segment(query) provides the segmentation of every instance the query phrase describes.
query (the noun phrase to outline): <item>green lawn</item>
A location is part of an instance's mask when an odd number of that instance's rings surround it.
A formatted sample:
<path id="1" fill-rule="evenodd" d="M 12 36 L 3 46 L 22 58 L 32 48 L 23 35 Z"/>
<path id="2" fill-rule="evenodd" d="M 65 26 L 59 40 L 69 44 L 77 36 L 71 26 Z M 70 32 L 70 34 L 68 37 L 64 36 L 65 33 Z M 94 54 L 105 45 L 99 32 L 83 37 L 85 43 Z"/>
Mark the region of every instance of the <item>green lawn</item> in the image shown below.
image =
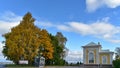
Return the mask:
<path id="1" fill-rule="evenodd" d="M 25 65 L 18 65 L 12 64 L 8 64 L 4 66 L 7 68 L 37 68 L 35 66 Z"/>

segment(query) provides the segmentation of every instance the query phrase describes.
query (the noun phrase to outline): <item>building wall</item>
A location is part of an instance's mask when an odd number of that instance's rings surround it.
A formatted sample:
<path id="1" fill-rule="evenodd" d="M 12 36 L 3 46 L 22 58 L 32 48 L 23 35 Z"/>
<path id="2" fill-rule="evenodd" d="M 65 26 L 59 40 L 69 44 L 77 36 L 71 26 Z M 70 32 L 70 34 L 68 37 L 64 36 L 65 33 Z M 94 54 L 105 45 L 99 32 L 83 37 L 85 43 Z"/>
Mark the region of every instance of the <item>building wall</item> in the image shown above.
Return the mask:
<path id="1" fill-rule="evenodd" d="M 108 53 L 100 53 L 100 58 L 99 56 L 100 64 L 104 64 L 102 63 L 103 61 L 102 62 L 103 58 L 101 57 L 106 56 L 107 58 L 107 63 L 105 64 L 110 64 L 110 54 Z"/>
<path id="2" fill-rule="evenodd" d="M 83 57 L 84 64 L 89 64 L 89 52 L 91 52 L 91 50 L 94 54 L 94 64 L 99 64 L 99 48 L 87 48 L 83 49 L 84 54 L 83 52 L 83 55 L 84 59 Z"/>
<path id="3" fill-rule="evenodd" d="M 96 48 L 92 47 L 94 48 L 84 48 L 83 51 L 83 60 L 84 64 L 89 64 L 89 52 L 91 52 L 91 50 L 94 54 L 94 64 L 103 64 L 102 61 L 102 57 L 105 56 L 107 57 L 107 63 L 105 64 L 112 64 L 113 54 L 109 53 L 99 53 L 100 49 L 101 48 Z"/>
<path id="4" fill-rule="evenodd" d="M 106 64 L 112 64 L 113 58 L 113 53 L 111 52 L 101 52 L 101 47 L 84 47 L 83 50 L 83 60 L 84 64 L 90 64 L 89 61 L 89 54 L 91 51 L 94 55 L 94 63 L 90 63 L 93 64 L 103 64 L 102 61 L 103 58 L 101 57 L 106 56 L 107 59 L 106 62 L 107 60 Z"/>

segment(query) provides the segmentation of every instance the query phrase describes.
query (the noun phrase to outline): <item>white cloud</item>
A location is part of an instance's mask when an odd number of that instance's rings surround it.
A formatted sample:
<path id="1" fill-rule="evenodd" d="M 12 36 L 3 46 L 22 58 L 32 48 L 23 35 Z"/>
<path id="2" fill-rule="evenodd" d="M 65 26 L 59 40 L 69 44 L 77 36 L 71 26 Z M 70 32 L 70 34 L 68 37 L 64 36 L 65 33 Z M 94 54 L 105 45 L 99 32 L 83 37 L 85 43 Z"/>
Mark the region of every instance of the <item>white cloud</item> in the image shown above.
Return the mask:
<path id="1" fill-rule="evenodd" d="M 66 25 L 56 24 L 57 23 L 53 24 L 52 22 L 38 21 L 34 23 L 36 24 L 34 25 L 40 26 L 38 27 L 43 26 L 44 28 L 48 28 L 52 27 L 56 28 L 60 30 L 68 31 L 72 31 L 71 30 L 68 26 L 67 28 L 67 23 Z"/>
<path id="2" fill-rule="evenodd" d="M 67 63 L 74 63 L 82 61 L 83 55 L 82 51 L 69 51 L 67 56 L 66 56 L 65 60 L 69 62 Z"/>
<path id="3" fill-rule="evenodd" d="M 99 0 L 86 0 L 86 7 L 88 11 L 88 12 L 92 12 L 99 8 L 101 5 L 102 4 L 97 1 Z M 102 2 L 100 0 L 98 1 Z"/>
<path id="4" fill-rule="evenodd" d="M 71 29 L 72 28 L 70 28 L 65 25 L 56 25 L 55 27 L 60 30 L 69 31 L 70 33 Z"/>
<path id="5" fill-rule="evenodd" d="M 0 17 L 0 37 L 1 39 L 1 35 L 10 31 L 10 27 L 11 28 L 15 26 L 18 25 L 19 22 L 17 21 L 20 21 L 21 17 L 14 14 L 15 13 L 10 12 L 7 12 L 3 13 Z M 0 43 L 0 55 L 2 58 L 3 54 L 2 56 L 2 51 L 4 44 L 1 43 L 1 40 Z"/>
<path id="6" fill-rule="evenodd" d="M 120 34 L 120 26 L 115 26 L 107 22 L 101 21 L 97 22 L 99 21 L 95 22 L 94 22 L 90 24 L 86 24 L 78 22 L 71 22 L 69 25 L 70 29 L 71 27 L 73 31 L 82 35 L 90 35 L 98 38 L 102 38 L 111 42 L 118 43 L 120 43 L 120 39 L 116 39 L 116 35 L 115 37 L 116 34 Z"/>
<path id="7" fill-rule="evenodd" d="M 120 0 L 103 0 L 108 7 L 111 8 L 115 8 L 119 6 L 120 6 Z"/>
<path id="8" fill-rule="evenodd" d="M 50 22 L 37 21 L 36 20 L 35 25 L 40 26 L 49 27 L 51 27 L 56 26 L 54 25 Z"/>
<path id="9" fill-rule="evenodd" d="M 120 38 L 119 40 L 117 39 L 109 39 L 111 40 L 107 39 L 111 42 L 116 43 L 120 43 Z"/>
<path id="10" fill-rule="evenodd" d="M 10 31 L 10 27 L 11 28 L 19 24 L 19 22 L 12 22 L 0 21 L 0 35 L 1 35 Z"/>
<path id="11" fill-rule="evenodd" d="M 9 60 L 5 60 L 7 59 L 3 56 L 2 52 L 4 44 L 3 45 L 0 41 L 0 62 L 5 62 Z"/>
<path id="12" fill-rule="evenodd" d="M 12 12 L 8 11 L 10 12 L 6 12 L 1 15 L 0 16 L 0 40 L 2 38 L 1 35 L 3 35 L 5 33 L 9 32 L 11 28 L 19 24 L 21 19 L 23 18 L 20 16 L 18 16 Z M 2 39 L 0 42 L 0 61 L 6 62 L 4 61 L 6 61 L 4 57 L 3 56 L 2 52 L 4 44 L 1 43 Z"/>
<path id="13" fill-rule="evenodd" d="M 0 21 L 0 35 L 1 35 L 11 30 L 9 29 L 19 24 L 21 19 L 23 18 L 20 16 L 15 15 L 13 12 L 5 12 L 5 15 L 4 12 L 2 16 L 1 14 Z"/>
<path id="14" fill-rule="evenodd" d="M 88 24 L 81 22 L 68 22 L 68 24 L 61 24 L 63 25 L 53 24 L 51 22 L 51 27 L 57 28 L 57 29 L 65 31 L 79 33 L 79 34 L 85 36 L 89 36 L 87 35 L 92 36 L 97 38 L 101 38 L 110 42 L 115 43 L 120 43 L 120 39 L 118 38 L 120 33 L 120 26 L 116 26 L 112 24 L 110 24 L 109 19 L 109 17 L 106 17 L 101 20 L 98 20 L 89 24 Z"/>
<path id="15" fill-rule="evenodd" d="M 0 56 L 2 56 L 3 45 L 0 41 Z"/>
<path id="16" fill-rule="evenodd" d="M 102 38 L 111 42 L 118 43 L 120 43 L 120 39 L 116 39 L 117 37 L 116 33 L 117 34 L 120 34 L 120 26 L 116 26 L 109 23 L 110 22 L 102 21 L 98 21 L 94 22 L 90 24 L 86 24 L 79 22 L 70 22 L 69 27 L 70 28 L 72 28 L 73 32 L 80 33 L 78 34 L 85 35 L 90 35 L 98 38 Z"/>
<path id="17" fill-rule="evenodd" d="M 93 12 L 98 9 L 104 6 L 108 7 L 109 8 L 115 8 L 119 6 L 120 6 L 120 0 L 86 0 L 86 6 L 88 7 L 86 7 L 88 11 L 89 12 Z"/>
<path id="18" fill-rule="evenodd" d="M 53 27 L 59 29 L 57 30 L 61 30 L 71 32 L 79 33 L 80 35 L 87 36 L 85 35 L 93 36 L 94 37 L 103 39 L 113 43 L 120 43 L 120 39 L 118 37 L 120 36 L 118 36 L 120 33 L 120 26 L 116 26 L 112 24 L 110 24 L 109 19 L 109 17 L 106 17 L 101 20 L 98 20 L 93 22 L 89 24 L 88 24 L 84 22 L 67 22 L 67 24 L 61 24 L 63 25 L 59 24 L 54 24 L 50 22 L 48 24 L 44 23 L 45 24 L 39 24 L 42 26 Z M 39 25 L 38 23 L 37 25 Z"/>
<path id="19" fill-rule="evenodd" d="M 9 22 L 17 22 L 21 20 L 22 18 L 22 17 L 17 15 L 14 13 L 10 11 L 6 11 L 8 12 L 4 12 L 0 17 L 0 21 L 1 20 Z"/>

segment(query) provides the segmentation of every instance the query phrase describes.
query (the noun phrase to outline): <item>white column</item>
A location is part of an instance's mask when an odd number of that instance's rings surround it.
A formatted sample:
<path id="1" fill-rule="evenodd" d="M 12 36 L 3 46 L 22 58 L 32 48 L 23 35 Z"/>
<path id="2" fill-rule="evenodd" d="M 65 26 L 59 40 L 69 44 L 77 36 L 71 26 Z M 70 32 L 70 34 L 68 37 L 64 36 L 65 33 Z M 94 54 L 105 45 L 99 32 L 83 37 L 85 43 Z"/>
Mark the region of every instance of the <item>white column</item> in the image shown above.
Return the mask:
<path id="1" fill-rule="evenodd" d="M 86 51 L 85 53 L 86 49 L 84 47 L 83 50 L 83 63 L 86 64 Z"/>
<path id="2" fill-rule="evenodd" d="M 112 64 L 113 58 L 113 54 L 110 54 L 110 64 Z"/>
<path id="3" fill-rule="evenodd" d="M 99 64 L 99 48 L 96 48 L 96 63 Z"/>

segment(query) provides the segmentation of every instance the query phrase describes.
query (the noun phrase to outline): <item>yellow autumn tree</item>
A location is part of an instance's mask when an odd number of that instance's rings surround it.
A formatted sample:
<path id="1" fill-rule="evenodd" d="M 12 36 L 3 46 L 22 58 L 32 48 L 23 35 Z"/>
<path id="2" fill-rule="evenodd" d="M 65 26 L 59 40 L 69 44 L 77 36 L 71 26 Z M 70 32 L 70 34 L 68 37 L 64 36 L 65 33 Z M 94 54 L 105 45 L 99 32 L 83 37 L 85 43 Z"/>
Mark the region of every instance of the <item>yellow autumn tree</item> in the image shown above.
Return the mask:
<path id="1" fill-rule="evenodd" d="M 35 26 L 34 23 L 35 19 L 33 18 L 32 17 L 31 13 L 28 12 L 23 18 L 19 25 L 15 27 L 14 26 L 11 30 L 11 32 L 9 32 L 3 35 L 3 36 L 6 40 L 5 41 L 5 46 L 3 47 L 3 51 L 2 51 L 5 57 L 7 57 L 7 59 L 12 61 L 17 64 L 18 64 L 19 60 L 28 60 L 30 65 L 31 63 L 32 65 L 32 61 L 33 62 L 35 57 L 38 56 L 38 53 L 41 53 L 41 52 L 39 52 L 41 48 L 45 48 L 44 49 L 42 52 L 42 55 L 47 59 L 52 59 L 53 57 L 53 47 L 51 43 L 51 38 L 50 40 L 48 32 L 44 29 L 41 29 Z"/>

